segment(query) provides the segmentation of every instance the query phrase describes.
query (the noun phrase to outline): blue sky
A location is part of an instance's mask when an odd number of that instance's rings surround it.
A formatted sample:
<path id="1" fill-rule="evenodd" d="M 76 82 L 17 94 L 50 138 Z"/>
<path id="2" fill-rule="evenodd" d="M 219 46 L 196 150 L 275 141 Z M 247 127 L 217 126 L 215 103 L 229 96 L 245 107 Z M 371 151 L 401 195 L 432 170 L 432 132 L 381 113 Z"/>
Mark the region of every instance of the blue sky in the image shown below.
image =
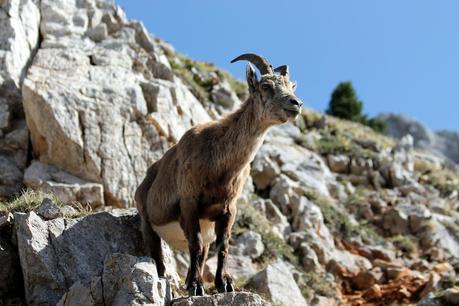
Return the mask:
<path id="1" fill-rule="evenodd" d="M 226 1 L 204 0 L 117 0 L 130 18 L 142 20 L 150 32 L 168 41 L 179 51 L 195 59 L 209 61 L 231 72 L 238 78 L 244 78 L 244 63 L 230 64 L 230 60 L 241 53 L 256 52 L 269 58 L 273 65 L 289 64 L 292 78 L 298 81 L 297 95 L 304 100 L 306 106 L 323 111 L 327 106 L 332 90 L 341 81 L 352 81 L 364 105 L 364 112 L 373 115 L 383 112 L 403 113 L 418 119 L 434 130 L 446 129 L 459 130 L 459 1 L 397 0 L 374 1 L 362 0 L 323 0 L 319 1 L 303 0 L 278 1 L 272 0 L 240 0 Z"/>

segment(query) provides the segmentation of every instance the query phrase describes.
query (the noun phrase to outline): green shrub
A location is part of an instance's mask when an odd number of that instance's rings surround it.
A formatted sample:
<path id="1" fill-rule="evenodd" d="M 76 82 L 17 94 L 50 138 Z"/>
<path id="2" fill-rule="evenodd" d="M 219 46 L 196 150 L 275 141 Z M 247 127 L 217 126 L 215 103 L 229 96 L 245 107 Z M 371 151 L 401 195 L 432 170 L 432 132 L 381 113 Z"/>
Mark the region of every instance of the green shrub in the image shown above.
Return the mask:
<path id="1" fill-rule="evenodd" d="M 326 111 L 327 114 L 340 118 L 361 123 L 370 127 L 374 130 L 381 133 L 385 131 L 386 125 L 384 121 L 374 118 L 368 118 L 368 116 L 362 113 L 363 107 L 363 103 L 359 100 L 351 82 L 340 82 L 332 93 L 328 108 Z"/>

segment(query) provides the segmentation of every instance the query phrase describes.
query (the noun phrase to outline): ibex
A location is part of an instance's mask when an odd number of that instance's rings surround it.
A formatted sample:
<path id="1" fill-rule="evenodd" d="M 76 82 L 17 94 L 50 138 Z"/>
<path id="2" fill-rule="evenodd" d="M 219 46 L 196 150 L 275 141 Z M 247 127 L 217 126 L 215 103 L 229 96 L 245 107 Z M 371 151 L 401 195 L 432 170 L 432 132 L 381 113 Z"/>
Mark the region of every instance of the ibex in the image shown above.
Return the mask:
<path id="1" fill-rule="evenodd" d="M 247 60 L 246 75 L 249 91 L 249 97 L 238 110 L 217 121 L 196 125 L 185 133 L 177 144 L 169 149 L 162 158 L 153 164 L 148 170 L 145 178 L 136 191 L 135 197 L 142 223 L 141 228 L 147 253 L 155 260 L 159 276 L 164 276 L 165 269 L 161 239 L 176 248 L 184 250 L 188 249 L 190 254 L 190 264 L 186 281 L 186 287 L 190 295 L 203 295 L 202 272 L 207 256 L 210 243 L 216 240 L 218 258 L 215 285 L 219 292 L 229 292 L 234 291 L 232 280 L 226 269 L 230 236 L 237 210 L 236 201 L 250 172 L 250 164 L 262 143 L 267 132 L 271 126 L 284 123 L 295 118 L 301 111 L 302 102 L 294 94 L 296 85 L 289 80 L 288 67 L 284 65 L 274 69 L 264 57 L 254 54 L 244 54 L 231 61 Z M 254 64 L 261 73 L 260 81 L 250 63 Z"/>

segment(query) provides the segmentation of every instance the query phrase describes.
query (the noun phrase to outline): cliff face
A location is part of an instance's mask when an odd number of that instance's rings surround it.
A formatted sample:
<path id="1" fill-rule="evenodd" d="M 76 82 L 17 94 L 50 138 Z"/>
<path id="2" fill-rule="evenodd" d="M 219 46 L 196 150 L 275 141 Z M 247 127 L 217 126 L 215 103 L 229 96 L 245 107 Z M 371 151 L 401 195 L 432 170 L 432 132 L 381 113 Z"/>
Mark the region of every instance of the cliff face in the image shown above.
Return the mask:
<path id="1" fill-rule="evenodd" d="M 186 277 L 187 256 L 183 254 L 170 255 L 171 281 L 158 280 L 152 261 L 141 257 L 133 242 L 138 240 L 134 211 L 100 213 L 84 217 L 73 208 L 88 204 L 94 211 L 133 207 L 133 195 L 148 166 L 158 159 L 193 125 L 215 119 L 236 108 L 247 95 L 245 85 L 211 64 L 193 61 L 176 52 L 169 44 L 147 32 L 141 22 L 128 20 L 121 9 L 108 0 L 62 1 L 0 0 L 0 167 L 0 198 L 8 199 L 24 187 L 54 193 L 61 208 L 28 193 L 15 201 L 0 203 L 0 280 L 12 280 L 0 283 L 0 296 L 19 294 L 11 288 L 19 287 L 12 275 L 21 274 L 12 262 L 20 260 L 25 289 L 25 301 L 30 304 L 51 301 L 67 305 L 83 300 L 90 304 L 110 303 L 124 305 L 132 303 L 170 304 L 171 286 L 176 297 L 182 292 L 176 285 Z M 458 173 L 446 167 L 447 161 L 430 154 L 416 151 L 411 136 L 398 141 L 375 133 L 366 127 L 305 110 L 296 122 L 272 129 L 254 160 L 250 179 L 239 202 L 238 218 L 232 233 L 230 267 L 239 287 L 255 290 L 277 305 L 332 305 L 343 303 L 350 305 L 396 303 L 433 302 L 432 296 L 447 289 L 456 285 L 459 259 L 459 186 Z M 216 303 L 258 305 L 265 303 L 257 296 L 242 292 L 238 295 L 176 300 L 177 305 L 211 305 Z M 204 278 L 210 282 L 216 267 L 215 257 L 210 257 Z M 414 140 L 434 138 L 428 131 Z M 113 236 L 110 230 L 121 226 Z"/>

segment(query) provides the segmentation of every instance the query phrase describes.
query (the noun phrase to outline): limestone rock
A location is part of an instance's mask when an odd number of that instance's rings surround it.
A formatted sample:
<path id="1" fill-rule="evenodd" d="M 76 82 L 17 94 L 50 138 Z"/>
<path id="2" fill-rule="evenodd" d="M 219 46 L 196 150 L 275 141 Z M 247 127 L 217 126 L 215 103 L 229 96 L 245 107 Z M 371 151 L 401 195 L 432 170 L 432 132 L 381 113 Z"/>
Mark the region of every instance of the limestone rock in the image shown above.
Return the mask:
<path id="1" fill-rule="evenodd" d="M 234 91 L 232 91 L 227 81 L 223 81 L 225 82 L 221 82 L 216 85 L 212 87 L 211 96 L 214 103 L 221 105 L 226 108 L 231 110 L 232 109 L 233 109 L 241 104 L 241 102 L 237 96 Z"/>
<path id="2" fill-rule="evenodd" d="M 137 229 L 139 221 L 136 211 L 115 211 L 98 213 L 79 219 L 64 219 L 60 218 L 44 222 L 34 211 L 27 214 L 15 214 L 15 222 L 19 253 L 24 280 L 26 300 L 29 304 L 50 303 L 57 303 L 63 294 L 67 292 L 75 282 L 88 283 L 94 276 L 101 275 L 103 268 L 103 263 L 107 255 L 117 252 L 138 255 L 141 236 Z"/>
<path id="3" fill-rule="evenodd" d="M 108 1 L 86 1 L 82 3 L 67 3 L 43 0 L 41 4 L 42 17 L 41 26 L 43 41 L 30 68 L 22 88 L 24 108 L 35 155 L 40 162 L 52 165 L 83 180 L 102 184 L 107 205 L 122 207 L 132 206 L 134 192 L 149 165 L 155 161 L 194 124 L 210 119 L 203 107 L 178 78 L 173 77 L 169 64 L 163 53 L 141 23 L 128 21 L 121 10 Z M 108 36 L 98 43 L 86 37 L 87 30 L 104 29 L 103 23 L 107 29 Z"/>
<path id="4" fill-rule="evenodd" d="M 0 2 L 0 169 L 0 198 L 7 198 L 19 192 L 22 187 L 23 172 L 26 165 L 28 146 L 28 132 L 23 121 L 20 89 L 28 64 L 38 44 L 40 14 L 38 1 L 32 0 L 7 0 Z"/>
<path id="5" fill-rule="evenodd" d="M 171 298 L 171 294 L 169 285 L 167 280 L 158 278 L 156 266 L 151 259 L 143 257 L 137 257 L 125 254 L 115 253 L 106 258 L 101 276 L 95 276 L 90 283 L 84 285 L 80 282 L 74 283 L 66 294 L 64 294 L 57 305 L 61 306 L 82 305 L 99 305 L 103 304 L 114 305 L 155 305 L 160 306 L 169 305 Z"/>
<path id="6" fill-rule="evenodd" d="M 148 258 L 138 258 L 133 256 L 121 254 L 113 254 L 105 260 L 104 269 L 102 276 L 104 302 L 109 305 L 142 305 L 146 304 L 161 305 L 167 305 L 170 300 L 171 291 L 168 284 L 165 279 L 159 279 L 157 274 L 156 265 Z"/>
<path id="7" fill-rule="evenodd" d="M 430 151 L 432 153 L 442 158 L 447 158 L 459 164 L 459 133 L 452 131 L 444 131 L 434 132 L 415 119 L 404 115 L 394 114 L 382 114 L 377 117 L 386 122 L 387 125 L 386 134 L 395 138 L 401 139 L 408 134 L 413 137 L 413 142 L 415 147 Z"/>
<path id="8" fill-rule="evenodd" d="M 80 179 L 53 166 L 35 161 L 26 169 L 24 176 L 24 181 L 25 185 L 33 189 L 38 189 L 55 194 L 58 199 L 63 202 L 66 203 L 78 202 L 84 205 L 88 204 L 93 208 L 102 207 L 104 204 L 104 197 L 102 184 L 90 182 Z"/>
<path id="9" fill-rule="evenodd" d="M 348 173 L 350 160 L 348 156 L 344 155 L 328 155 L 327 159 L 328 165 L 331 171 L 339 173 Z"/>
<path id="10" fill-rule="evenodd" d="M 252 164 L 251 173 L 252 178 L 255 184 L 258 189 L 262 190 L 270 186 L 275 177 L 280 173 L 280 169 L 276 162 L 275 162 L 267 156 L 261 154 L 257 154 Z"/>
<path id="11" fill-rule="evenodd" d="M 245 256 L 241 256 L 230 254 L 227 260 L 228 271 L 235 280 L 239 280 L 243 281 L 248 279 L 257 273 L 256 269 L 250 258 Z M 205 281 L 209 282 L 213 282 L 215 277 L 215 273 L 217 268 L 217 261 L 218 263 L 217 255 L 208 259 L 205 266 L 204 277 Z"/>
<path id="12" fill-rule="evenodd" d="M 273 303 L 288 306 L 286 305 L 298 306 L 307 305 L 292 275 L 289 271 L 287 266 L 281 261 L 277 261 L 277 262 L 269 266 L 251 278 L 249 282 L 248 286 L 263 294 L 269 298 Z"/>
<path id="13" fill-rule="evenodd" d="M 211 306 L 218 305 L 237 306 L 241 305 L 248 306 L 265 306 L 270 305 L 265 301 L 258 295 L 253 293 L 245 292 L 234 292 L 232 293 L 228 293 L 211 295 L 207 296 L 198 296 L 185 298 L 181 298 L 173 300 L 172 306 Z"/>
<path id="14" fill-rule="evenodd" d="M 392 208 L 386 212 L 383 217 L 383 228 L 389 232 L 393 235 L 404 234 L 408 233 L 409 229 L 409 224 L 408 215 L 403 211 Z"/>
<path id="15" fill-rule="evenodd" d="M 249 232 L 245 232 L 238 237 L 236 241 L 240 250 L 242 251 L 240 255 L 247 256 L 253 259 L 258 258 L 264 251 L 264 245 L 262 241 L 262 238 L 260 234 L 252 231 L 247 231 Z"/>

